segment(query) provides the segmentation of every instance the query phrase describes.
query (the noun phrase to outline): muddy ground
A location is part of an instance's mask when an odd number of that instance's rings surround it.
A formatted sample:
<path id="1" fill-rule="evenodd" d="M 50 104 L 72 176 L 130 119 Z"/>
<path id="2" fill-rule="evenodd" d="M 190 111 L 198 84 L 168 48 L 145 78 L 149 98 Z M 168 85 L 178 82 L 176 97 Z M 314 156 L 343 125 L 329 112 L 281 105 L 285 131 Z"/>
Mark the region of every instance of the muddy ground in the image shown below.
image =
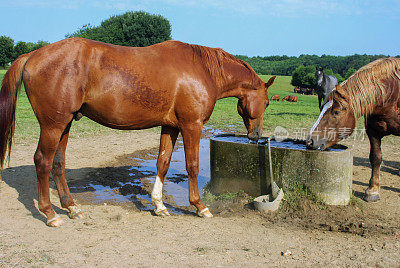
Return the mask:
<path id="1" fill-rule="evenodd" d="M 354 149 L 354 171 L 353 182 L 354 198 L 348 207 L 324 207 L 304 199 L 295 208 L 286 204 L 278 214 L 265 216 L 252 209 L 246 198 L 238 198 L 232 201 L 214 201 L 210 205 L 215 217 L 211 219 L 201 219 L 189 213 L 165 218 L 155 217 L 151 211 L 144 211 L 135 204 L 116 205 L 112 203 L 92 203 L 79 192 L 72 194 L 86 214 L 83 220 L 70 220 L 64 210 L 60 208 L 59 200 L 53 186 L 51 198 L 55 209 L 66 223 L 60 228 L 50 228 L 45 225 L 45 218 L 37 209 L 37 183 L 32 159 L 36 144 L 15 144 L 10 165 L 2 174 L 3 181 L 0 185 L 0 267 L 39 267 L 44 266 L 65 267 L 78 266 L 85 267 L 172 266 L 192 267 L 213 266 L 323 266 L 380 266 L 391 267 L 400 265 L 400 177 L 398 173 L 400 168 L 398 145 L 383 143 L 384 162 L 381 173 L 381 200 L 376 203 L 365 203 L 359 198 L 368 183 L 370 172 L 368 157 L 369 147 L 368 141 L 362 141 Z M 128 156 L 135 152 L 140 152 L 146 155 L 158 146 L 158 133 L 150 130 L 118 133 L 87 138 L 71 139 L 67 151 L 67 177 L 72 184 L 94 174 L 101 179 L 123 175 L 132 160 Z M 147 185 L 144 190 L 149 190 L 152 185 Z"/>

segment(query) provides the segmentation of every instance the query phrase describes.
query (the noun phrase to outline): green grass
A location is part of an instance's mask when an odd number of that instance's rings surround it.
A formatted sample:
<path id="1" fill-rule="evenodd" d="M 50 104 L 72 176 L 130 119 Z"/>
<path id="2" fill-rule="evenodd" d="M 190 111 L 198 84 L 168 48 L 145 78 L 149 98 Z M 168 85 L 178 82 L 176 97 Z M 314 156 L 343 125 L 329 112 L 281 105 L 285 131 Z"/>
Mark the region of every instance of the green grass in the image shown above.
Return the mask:
<path id="1" fill-rule="evenodd" d="M 271 101 L 265 112 L 264 119 L 264 133 L 268 134 L 272 134 L 276 126 L 281 126 L 287 129 L 291 132 L 296 128 L 310 128 L 318 117 L 319 113 L 318 102 L 317 96 L 309 95 L 301 95 L 293 93 L 293 86 L 290 85 L 291 77 L 289 76 L 277 76 L 273 85 L 270 87 L 269 92 L 270 97 L 273 95 L 280 95 L 282 98 L 288 95 L 296 95 L 298 98 L 298 102 L 294 103 L 278 101 L 280 102 Z M 237 98 L 226 98 L 218 101 L 213 114 L 210 119 L 209 124 L 221 129 L 245 131 L 241 118 L 238 114 L 236 108 L 237 102 Z M 260 75 L 263 80 L 267 81 L 271 76 Z"/>

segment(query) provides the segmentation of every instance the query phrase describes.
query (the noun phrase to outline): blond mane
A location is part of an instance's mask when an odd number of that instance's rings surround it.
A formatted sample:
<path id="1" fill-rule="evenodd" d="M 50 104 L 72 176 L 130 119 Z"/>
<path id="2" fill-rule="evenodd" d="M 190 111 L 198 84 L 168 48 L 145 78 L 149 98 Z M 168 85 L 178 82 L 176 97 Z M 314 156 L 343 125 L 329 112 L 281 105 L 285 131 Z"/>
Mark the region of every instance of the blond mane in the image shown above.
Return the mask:
<path id="1" fill-rule="evenodd" d="M 252 83 L 260 79 L 252 68 L 249 64 L 239 59 L 219 48 L 213 48 L 197 45 L 189 45 L 193 48 L 194 62 L 198 61 L 202 63 L 205 67 L 207 71 L 214 80 L 218 86 L 222 86 L 227 79 L 225 71 L 223 67 L 224 62 L 229 61 L 243 66 L 245 71 L 244 75 L 250 75 L 250 79 Z"/>
<path id="2" fill-rule="evenodd" d="M 349 106 L 353 111 L 356 118 L 372 114 L 376 105 L 383 105 L 386 99 L 386 87 L 385 80 L 392 79 L 400 79 L 398 72 L 400 71 L 400 58 L 381 58 L 366 65 L 361 68 L 340 85 L 349 95 Z M 333 90 L 331 97 L 333 99 L 334 92 Z"/>

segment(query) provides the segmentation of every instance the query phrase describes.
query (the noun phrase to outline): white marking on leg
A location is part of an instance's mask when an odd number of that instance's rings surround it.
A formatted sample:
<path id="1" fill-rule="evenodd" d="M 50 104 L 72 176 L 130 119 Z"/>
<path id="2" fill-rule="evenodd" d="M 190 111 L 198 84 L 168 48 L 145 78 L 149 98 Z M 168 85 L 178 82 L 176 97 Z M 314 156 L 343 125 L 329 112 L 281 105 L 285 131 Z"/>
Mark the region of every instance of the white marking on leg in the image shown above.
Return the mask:
<path id="1" fill-rule="evenodd" d="M 61 217 L 56 213 L 55 212 L 55 216 L 52 218 L 47 220 L 47 225 L 48 225 L 53 221 Z"/>
<path id="2" fill-rule="evenodd" d="M 159 176 L 156 176 L 156 179 L 153 188 L 152 192 L 151 197 L 152 202 L 155 204 L 156 208 L 156 212 L 163 211 L 161 210 L 166 210 L 166 208 L 163 203 L 162 200 L 162 194 L 163 184 L 160 179 Z"/>
<path id="3" fill-rule="evenodd" d="M 162 156 L 165 154 L 165 150 L 164 149 L 161 153 L 161 157 Z"/>
<path id="4" fill-rule="evenodd" d="M 317 120 L 312 127 L 308 135 L 308 137 L 311 137 L 311 135 L 319 124 L 324 115 L 329 108 L 333 105 L 332 101 L 329 101 L 329 102 L 325 104 Z"/>

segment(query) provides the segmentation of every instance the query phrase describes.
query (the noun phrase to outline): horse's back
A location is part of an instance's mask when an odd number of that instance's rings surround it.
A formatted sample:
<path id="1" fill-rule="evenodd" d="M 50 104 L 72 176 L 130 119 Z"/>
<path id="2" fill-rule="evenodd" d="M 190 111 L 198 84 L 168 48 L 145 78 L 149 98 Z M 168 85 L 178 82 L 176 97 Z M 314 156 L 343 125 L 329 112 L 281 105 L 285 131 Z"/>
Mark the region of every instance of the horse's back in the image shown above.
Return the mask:
<path id="1" fill-rule="evenodd" d="M 35 112 L 42 109 L 44 113 L 53 113 L 61 111 L 65 114 L 72 114 L 78 111 L 97 122 L 110 127 L 125 129 L 135 129 L 146 128 L 164 124 L 177 125 L 176 111 L 175 106 L 179 105 L 187 110 L 187 102 L 192 105 L 193 116 L 198 116 L 213 107 L 209 99 L 208 80 L 203 71 L 190 60 L 193 53 L 189 45 L 178 41 L 169 41 L 147 47 L 139 48 L 118 46 L 80 38 L 71 38 L 44 47 L 34 52 L 25 67 L 25 81 L 30 99 Z M 208 107 L 195 106 L 195 101 Z"/>
<path id="2" fill-rule="evenodd" d="M 338 81 L 336 77 L 333 75 L 329 75 L 330 81 L 330 85 L 331 91 L 334 87 L 335 88 L 336 85 L 338 85 Z"/>

